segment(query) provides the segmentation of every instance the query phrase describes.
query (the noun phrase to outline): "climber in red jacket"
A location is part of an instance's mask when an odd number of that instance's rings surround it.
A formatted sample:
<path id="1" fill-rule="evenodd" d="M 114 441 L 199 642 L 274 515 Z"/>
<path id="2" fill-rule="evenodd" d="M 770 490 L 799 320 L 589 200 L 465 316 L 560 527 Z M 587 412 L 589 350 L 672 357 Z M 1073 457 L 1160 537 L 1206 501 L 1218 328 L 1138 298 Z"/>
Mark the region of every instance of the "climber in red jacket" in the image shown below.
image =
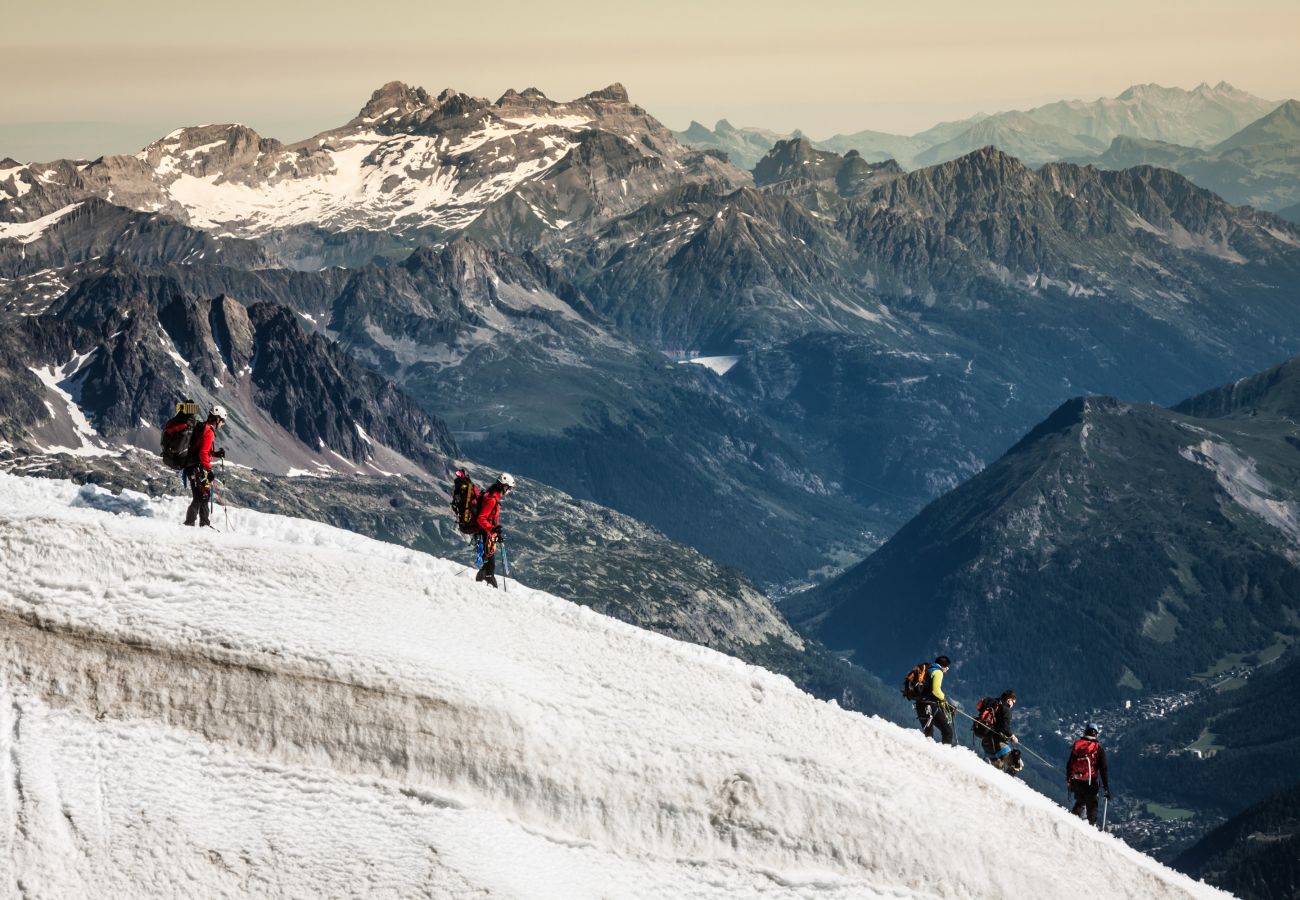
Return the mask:
<path id="1" fill-rule="evenodd" d="M 494 576 L 496 551 L 501 538 L 501 529 L 499 523 L 500 503 L 502 498 L 515 487 L 515 478 L 508 473 L 502 473 L 494 484 L 485 491 L 480 501 L 478 512 L 475 522 L 482 542 L 483 562 L 476 576 L 476 581 L 485 581 L 494 588 L 498 586 Z"/>

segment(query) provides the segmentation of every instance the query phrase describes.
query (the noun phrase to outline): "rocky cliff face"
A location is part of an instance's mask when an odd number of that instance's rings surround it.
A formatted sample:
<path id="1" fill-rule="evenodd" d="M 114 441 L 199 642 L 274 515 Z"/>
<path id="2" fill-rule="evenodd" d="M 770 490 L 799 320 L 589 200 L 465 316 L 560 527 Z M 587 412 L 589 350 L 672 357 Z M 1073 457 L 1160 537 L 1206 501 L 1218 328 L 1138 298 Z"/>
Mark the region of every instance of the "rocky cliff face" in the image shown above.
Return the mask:
<path id="1" fill-rule="evenodd" d="M 265 302 L 248 309 L 227 295 L 209 299 L 192 297 L 174 277 L 117 263 L 83 280 L 45 314 L 16 320 L 25 331 L 64 329 L 63 340 L 32 353 L 12 344 L 7 376 L 20 387 L 27 406 L 42 403 L 48 387 L 22 375 L 24 368 L 48 368 L 51 381 L 87 420 L 89 447 L 114 442 L 156 447 L 158 429 L 178 399 L 193 398 L 205 407 L 218 402 L 232 410 L 225 439 L 235 455 L 273 471 L 332 467 L 440 471 L 457 449 L 444 424 L 423 411 L 381 376 L 362 368 L 333 343 L 303 330 L 298 313 Z M 20 424 L 32 425 L 31 415 L 23 414 Z"/>

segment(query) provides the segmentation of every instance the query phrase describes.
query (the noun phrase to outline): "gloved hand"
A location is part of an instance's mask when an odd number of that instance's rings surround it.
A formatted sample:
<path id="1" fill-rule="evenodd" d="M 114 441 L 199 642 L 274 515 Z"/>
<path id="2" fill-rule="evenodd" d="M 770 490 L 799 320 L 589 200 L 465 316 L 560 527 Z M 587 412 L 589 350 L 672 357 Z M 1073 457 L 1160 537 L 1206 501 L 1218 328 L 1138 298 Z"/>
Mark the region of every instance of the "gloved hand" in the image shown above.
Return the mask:
<path id="1" fill-rule="evenodd" d="M 1104 795 L 1105 799 L 1110 800 L 1111 796 L 1109 789 L 1105 790 Z"/>
<path id="2" fill-rule="evenodd" d="M 213 457 L 224 459 L 226 455 L 226 452 L 224 448 L 220 448 L 212 452 Z"/>

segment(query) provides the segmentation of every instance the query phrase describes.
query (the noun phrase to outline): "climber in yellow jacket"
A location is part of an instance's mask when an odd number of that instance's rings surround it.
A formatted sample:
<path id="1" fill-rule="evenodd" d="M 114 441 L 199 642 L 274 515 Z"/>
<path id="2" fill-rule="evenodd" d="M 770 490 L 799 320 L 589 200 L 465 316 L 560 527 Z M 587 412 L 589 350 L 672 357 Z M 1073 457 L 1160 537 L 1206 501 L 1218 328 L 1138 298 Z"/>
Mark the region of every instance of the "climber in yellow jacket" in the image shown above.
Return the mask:
<path id="1" fill-rule="evenodd" d="M 954 743 L 954 734 L 952 710 L 955 705 L 945 694 L 942 687 L 943 677 L 950 665 L 950 659 L 945 655 L 939 655 L 928 668 L 925 677 L 925 696 L 916 702 L 916 711 L 924 734 L 928 737 L 932 737 L 936 726 L 940 732 L 942 742 L 950 745 Z"/>

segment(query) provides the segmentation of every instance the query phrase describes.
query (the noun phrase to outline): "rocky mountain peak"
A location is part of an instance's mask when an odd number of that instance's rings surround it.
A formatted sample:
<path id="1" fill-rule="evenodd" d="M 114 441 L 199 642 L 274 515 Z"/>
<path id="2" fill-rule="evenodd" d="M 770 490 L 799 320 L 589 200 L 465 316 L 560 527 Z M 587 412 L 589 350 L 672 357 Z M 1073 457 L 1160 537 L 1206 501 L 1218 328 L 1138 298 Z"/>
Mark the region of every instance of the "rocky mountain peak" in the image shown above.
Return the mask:
<path id="1" fill-rule="evenodd" d="M 778 141 L 754 168 L 755 183 L 761 186 L 800 177 L 822 180 L 833 178 L 845 159 L 838 154 L 816 149 L 807 138 L 798 137 Z"/>
<path id="2" fill-rule="evenodd" d="M 599 90 L 591 92 L 580 99 L 585 100 L 602 100 L 625 103 L 629 101 L 629 96 L 625 87 L 620 83 L 615 82 Z"/>
<path id="3" fill-rule="evenodd" d="M 494 105 L 498 107 L 520 104 L 533 104 L 537 103 L 554 104 L 541 90 L 535 87 L 529 87 L 520 92 L 512 88 L 506 90 Z"/>
<path id="4" fill-rule="evenodd" d="M 391 81 L 373 92 L 370 99 L 362 108 L 357 118 L 367 120 L 385 119 L 394 116 L 404 116 L 430 105 L 431 101 L 430 95 L 422 88 L 409 86 L 399 81 Z M 440 102 L 450 91 L 444 91 L 439 98 Z"/>
<path id="5" fill-rule="evenodd" d="M 697 142 L 707 142 L 713 135 L 706 126 L 696 120 L 692 120 L 687 128 L 679 137 L 689 144 Z"/>
<path id="6" fill-rule="evenodd" d="M 966 181 L 971 179 L 971 186 L 1013 182 L 1026 183 L 1034 179 L 1034 172 L 1018 159 L 990 144 L 955 159 L 920 171 L 932 173 L 933 177 L 943 180 Z"/>
<path id="7" fill-rule="evenodd" d="M 1166 88 L 1155 83 L 1144 83 L 1131 86 L 1118 95 L 1117 99 L 1123 101 L 1129 101 L 1139 99 L 1143 97 L 1153 96 L 1167 94 L 1177 89 Z"/>

